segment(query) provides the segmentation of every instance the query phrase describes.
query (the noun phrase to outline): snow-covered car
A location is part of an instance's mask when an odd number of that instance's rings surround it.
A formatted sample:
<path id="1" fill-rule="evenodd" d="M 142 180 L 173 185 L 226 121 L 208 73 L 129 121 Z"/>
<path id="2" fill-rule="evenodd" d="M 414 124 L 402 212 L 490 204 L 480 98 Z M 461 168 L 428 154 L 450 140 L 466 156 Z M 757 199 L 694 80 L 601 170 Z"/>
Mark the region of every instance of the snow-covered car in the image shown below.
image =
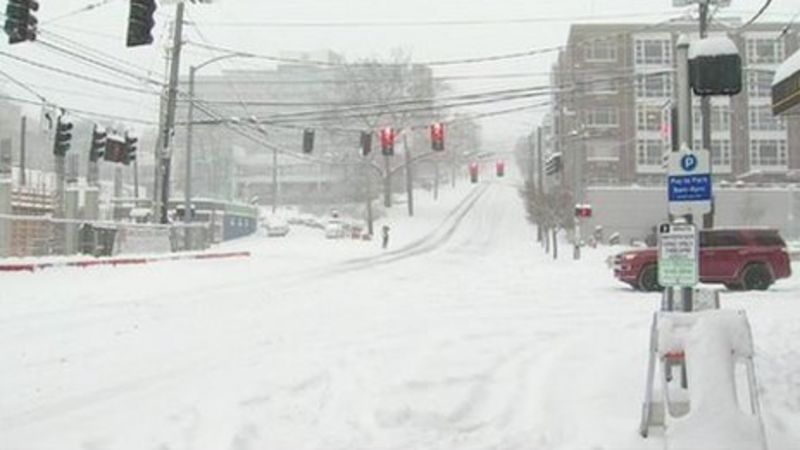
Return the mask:
<path id="1" fill-rule="evenodd" d="M 339 239 L 345 237 L 345 229 L 344 225 L 341 220 L 337 219 L 329 219 L 324 228 L 325 232 L 325 237 L 329 239 Z"/>
<path id="2" fill-rule="evenodd" d="M 266 231 L 268 236 L 273 237 L 281 237 L 285 236 L 289 233 L 290 229 L 288 223 L 284 219 L 276 217 L 270 217 L 265 219 L 263 225 Z"/>

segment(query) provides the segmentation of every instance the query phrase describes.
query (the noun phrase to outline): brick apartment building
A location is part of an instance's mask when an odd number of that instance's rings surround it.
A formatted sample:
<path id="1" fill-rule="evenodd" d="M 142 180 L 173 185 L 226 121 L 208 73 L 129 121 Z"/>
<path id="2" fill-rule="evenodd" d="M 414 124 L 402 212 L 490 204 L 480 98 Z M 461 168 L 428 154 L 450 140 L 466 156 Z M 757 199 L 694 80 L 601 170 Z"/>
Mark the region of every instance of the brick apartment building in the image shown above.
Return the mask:
<path id="1" fill-rule="evenodd" d="M 565 170 L 562 180 L 567 186 L 573 186 L 573 171 L 578 170 L 584 185 L 646 185 L 664 182 L 663 154 L 671 147 L 670 108 L 675 97 L 675 46 L 679 35 L 686 34 L 693 39 L 698 39 L 697 22 L 687 22 L 657 25 L 635 24 L 578 24 L 571 27 L 566 48 L 561 51 L 552 71 L 552 82 L 557 89 L 551 114 L 552 132 L 549 137 L 551 148 L 563 153 Z M 743 62 L 743 91 L 735 97 L 712 97 L 712 156 L 715 181 L 753 180 L 777 183 L 800 180 L 800 117 L 773 117 L 770 106 L 771 84 L 776 68 L 798 48 L 798 30 L 779 23 L 754 24 L 739 32 L 739 23 L 723 24 L 717 22 L 709 28 L 709 36 L 728 35 L 738 47 Z M 694 144 L 699 147 L 701 138 L 699 97 L 693 97 Z"/>

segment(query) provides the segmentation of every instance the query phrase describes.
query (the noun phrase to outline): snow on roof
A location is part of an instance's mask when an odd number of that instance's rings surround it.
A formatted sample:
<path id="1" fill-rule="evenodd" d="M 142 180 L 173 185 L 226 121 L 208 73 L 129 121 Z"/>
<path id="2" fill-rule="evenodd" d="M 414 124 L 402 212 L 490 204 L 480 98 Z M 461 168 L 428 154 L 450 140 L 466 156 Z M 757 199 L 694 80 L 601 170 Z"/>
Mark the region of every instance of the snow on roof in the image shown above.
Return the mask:
<path id="1" fill-rule="evenodd" d="M 800 50 L 795 52 L 780 65 L 776 72 L 772 82 L 772 86 L 776 85 L 788 78 L 792 75 L 800 70 Z"/>
<path id="2" fill-rule="evenodd" d="M 733 55 L 738 55 L 739 53 L 735 44 L 731 39 L 726 36 L 717 36 L 713 37 L 708 37 L 704 39 L 694 41 L 690 44 L 689 55 L 689 59 L 693 59 L 699 56 L 710 56 Z"/>

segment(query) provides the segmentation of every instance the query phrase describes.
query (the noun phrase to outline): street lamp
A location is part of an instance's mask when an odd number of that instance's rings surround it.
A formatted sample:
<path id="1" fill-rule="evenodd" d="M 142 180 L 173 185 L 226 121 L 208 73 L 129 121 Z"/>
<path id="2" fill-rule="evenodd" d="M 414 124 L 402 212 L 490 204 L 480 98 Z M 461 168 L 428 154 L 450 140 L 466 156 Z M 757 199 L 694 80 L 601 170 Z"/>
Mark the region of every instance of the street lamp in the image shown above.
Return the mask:
<path id="1" fill-rule="evenodd" d="M 192 169 L 193 118 L 195 97 L 194 95 L 195 75 L 198 70 L 213 63 L 226 59 L 237 57 L 251 57 L 247 54 L 237 53 L 228 53 L 210 59 L 196 66 L 190 66 L 189 75 L 188 109 L 187 114 L 186 147 L 185 173 L 184 222 L 187 224 L 191 222 L 190 212 L 191 208 L 192 187 L 191 183 Z M 189 232 L 185 233 L 187 247 L 189 243 Z"/>

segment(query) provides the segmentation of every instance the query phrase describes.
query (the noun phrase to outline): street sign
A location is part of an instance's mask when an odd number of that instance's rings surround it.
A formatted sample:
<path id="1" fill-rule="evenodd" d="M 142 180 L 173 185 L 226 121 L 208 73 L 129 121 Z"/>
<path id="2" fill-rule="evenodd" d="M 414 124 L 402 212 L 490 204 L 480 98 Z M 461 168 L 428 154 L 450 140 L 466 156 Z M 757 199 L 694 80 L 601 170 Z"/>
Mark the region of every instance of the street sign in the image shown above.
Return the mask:
<path id="1" fill-rule="evenodd" d="M 661 286 L 668 287 L 692 287 L 699 282 L 698 237 L 696 227 L 692 224 L 660 224 L 658 238 L 658 281 Z"/>
<path id="2" fill-rule="evenodd" d="M 690 214 L 695 215 L 707 213 L 711 210 L 712 184 L 710 169 L 709 152 L 705 150 L 692 151 L 684 147 L 681 151 L 670 153 L 669 158 L 667 188 L 668 186 L 669 213 L 675 215 L 685 215 Z"/>

